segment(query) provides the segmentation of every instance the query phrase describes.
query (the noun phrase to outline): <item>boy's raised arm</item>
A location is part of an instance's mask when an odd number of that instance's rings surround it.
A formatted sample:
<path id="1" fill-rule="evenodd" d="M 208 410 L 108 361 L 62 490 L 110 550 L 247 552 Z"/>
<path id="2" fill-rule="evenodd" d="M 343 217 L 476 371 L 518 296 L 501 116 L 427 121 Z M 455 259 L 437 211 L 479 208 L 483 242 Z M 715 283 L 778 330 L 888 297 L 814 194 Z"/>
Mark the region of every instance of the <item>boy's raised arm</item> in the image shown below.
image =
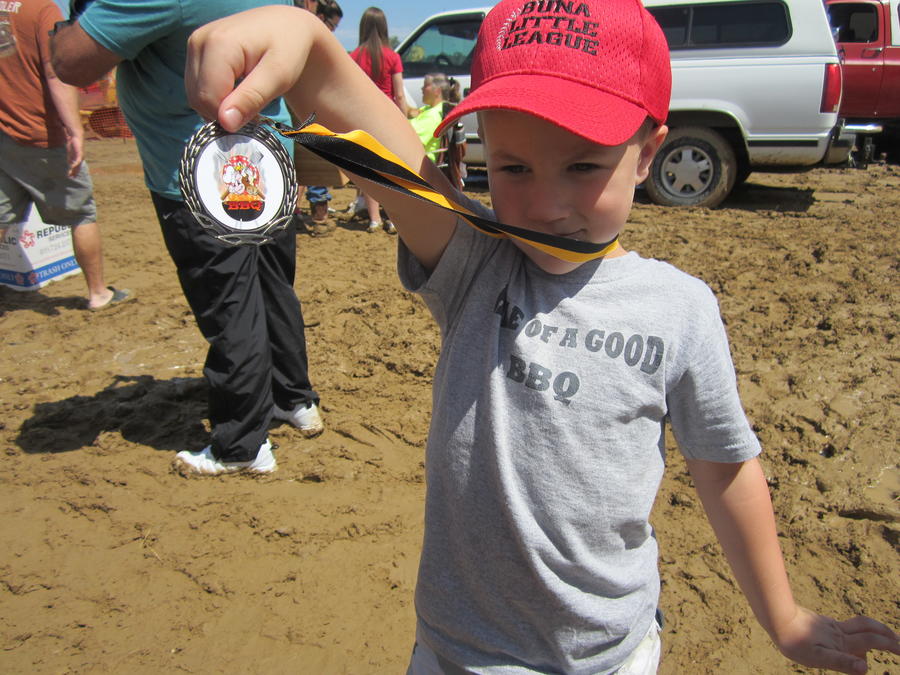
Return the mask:
<path id="1" fill-rule="evenodd" d="M 231 132 L 254 117 L 266 103 L 282 94 L 300 119 L 314 111 L 319 122 L 337 133 L 362 128 L 391 150 L 439 190 L 450 196 L 455 192 L 444 176 L 425 156 L 422 144 L 409 123 L 394 103 L 384 95 L 354 62 L 321 21 L 313 13 L 287 6 L 267 6 L 234 15 L 199 28 L 189 40 L 185 80 L 189 103 L 204 117 L 217 120 Z M 453 231 L 457 217 L 435 207 L 354 177 L 362 187 L 384 205 L 405 243 L 424 266 L 430 269 L 436 265 Z"/>
<path id="2" fill-rule="evenodd" d="M 693 460 L 687 462 L 706 513 L 742 590 L 747 598 L 756 617 L 785 656 L 803 665 L 860 675 L 866 672 L 866 653 L 870 650 L 883 650 L 900 653 L 897 635 L 885 625 L 871 618 L 860 616 L 844 621 L 816 614 L 797 605 L 792 596 L 777 535 L 774 516 L 767 484 L 758 460 L 754 459 L 747 462 L 730 464 Z"/>

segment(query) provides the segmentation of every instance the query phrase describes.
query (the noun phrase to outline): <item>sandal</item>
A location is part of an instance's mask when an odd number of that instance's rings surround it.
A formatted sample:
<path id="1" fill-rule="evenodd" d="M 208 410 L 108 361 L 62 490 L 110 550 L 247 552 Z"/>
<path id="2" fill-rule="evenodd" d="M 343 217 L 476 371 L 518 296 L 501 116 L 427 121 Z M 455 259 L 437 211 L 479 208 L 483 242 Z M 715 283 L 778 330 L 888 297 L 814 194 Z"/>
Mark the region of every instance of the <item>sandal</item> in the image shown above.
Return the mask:
<path id="1" fill-rule="evenodd" d="M 101 306 L 92 308 L 88 306 L 88 310 L 94 312 L 103 310 L 115 305 L 123 303 L 134 299 L 135 297 L 133 293 L 128 289 L 117 289 L 111 285 L 106 288 L 108 288 L 113 294 L 110 300 Z"/>

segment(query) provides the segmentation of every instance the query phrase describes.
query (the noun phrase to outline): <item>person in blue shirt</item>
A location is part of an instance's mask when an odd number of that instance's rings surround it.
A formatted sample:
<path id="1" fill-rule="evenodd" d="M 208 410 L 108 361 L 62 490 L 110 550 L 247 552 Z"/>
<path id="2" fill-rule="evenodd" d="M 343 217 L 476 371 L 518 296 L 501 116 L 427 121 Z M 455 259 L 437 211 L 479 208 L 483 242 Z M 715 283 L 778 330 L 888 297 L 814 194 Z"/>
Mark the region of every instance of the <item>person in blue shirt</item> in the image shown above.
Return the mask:
<path id="1" fill-rule="evenodd" d="M 187 104 L 184 81 L 188 37 L 199 26 L 246 9 L 273 3 L 265 0 L 171 0 L 93 0 L 76 19 L 57 31 L 52 42 L 53 67 L 63 81 L 85 87 L 116 66 L 119 103 L 137 142 L 147 183 L 169 253 L 175 263 L 183 291 L 209 347 L 204 373 L 209 386 L 210 445 L 198 451 L 184 450 L 175 457 L 180 468 L 190 473 L 215 474 L 245 470 L 264 474 L 275 470 L 277 464 L 267 434 L 273 417 L 291 423 L 308 437 L 322 433 L 323 425 L 318 408 L 319 397 L 310 384 L 302 310 L 293 288 L 296 262 L 295 228 L 291 225 L 262 246 L 227 246 L 207 233 L 183 202 L 178 180 L 179 165 L 186 142 L 205 121 Z M 286 124 L 291 121 L 284 102 L 279 98 L 266 106 L 263 113 Z M 293 5 L 289 0 L 277 4 Z"/>

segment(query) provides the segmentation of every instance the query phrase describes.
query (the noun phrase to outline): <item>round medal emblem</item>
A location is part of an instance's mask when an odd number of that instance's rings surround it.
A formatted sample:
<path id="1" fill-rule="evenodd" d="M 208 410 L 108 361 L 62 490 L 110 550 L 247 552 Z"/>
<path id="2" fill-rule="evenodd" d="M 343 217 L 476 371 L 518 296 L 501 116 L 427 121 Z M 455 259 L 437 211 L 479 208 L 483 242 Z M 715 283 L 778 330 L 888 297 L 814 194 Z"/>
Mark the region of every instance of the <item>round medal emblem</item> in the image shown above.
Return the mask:
<path id="1" fill-rule="evenodd" d="M 270 130 L 260 124 L 248 124 L 232 134 L 212 121 L 200 128 L 190 140 L 183 154 L 180 170 L 180 186 L 187 206 L 202 225 L 216 238 L 230 245 L 261 244 L 270 240 L 273 234 L 285 228 L 293 217 L 298 189 L 293 163 L 284 147 Z"/>

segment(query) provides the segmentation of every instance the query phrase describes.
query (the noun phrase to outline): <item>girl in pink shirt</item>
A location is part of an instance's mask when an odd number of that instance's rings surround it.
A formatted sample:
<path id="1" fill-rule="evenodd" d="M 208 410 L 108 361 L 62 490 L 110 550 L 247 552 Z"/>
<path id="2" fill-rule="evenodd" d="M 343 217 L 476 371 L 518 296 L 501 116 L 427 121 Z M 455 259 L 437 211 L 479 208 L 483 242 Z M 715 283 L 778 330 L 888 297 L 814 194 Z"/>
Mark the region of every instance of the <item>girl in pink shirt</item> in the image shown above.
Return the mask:
<path id="1" fill-rule="evenodd" d="M 359 28 L 359 46 L 349 55 L 383 92 L 406 114 L 409 110 L 405 100 L 402 74 L 402 64 L 399 55 L 390 48 L 386 18 L 383 11 L 376 7 L 369 7 L 361 16 Z M 363 193 L 370 220 L 367 231 L 373 234 L 383 227 L 390 234 L 394 234 L 396 230 L 390 221 L 381 222 L 379 203 L 367 195 Z"/>

